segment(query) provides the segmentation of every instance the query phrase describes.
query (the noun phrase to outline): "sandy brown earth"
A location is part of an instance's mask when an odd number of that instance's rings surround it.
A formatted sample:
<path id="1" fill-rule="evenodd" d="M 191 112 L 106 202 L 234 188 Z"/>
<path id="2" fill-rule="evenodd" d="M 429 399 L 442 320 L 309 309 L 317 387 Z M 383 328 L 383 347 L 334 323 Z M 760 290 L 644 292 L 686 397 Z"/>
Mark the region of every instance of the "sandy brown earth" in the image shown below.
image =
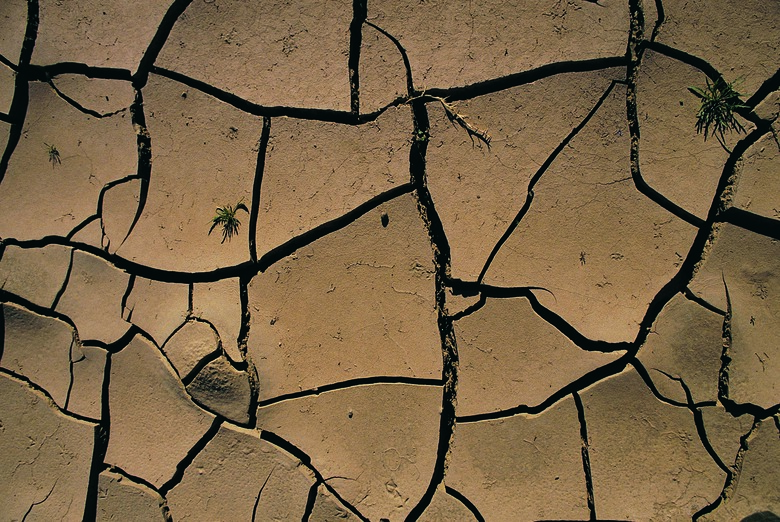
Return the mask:
<path id="1" fill-rule="evenodd" d="M 366 520 L 379 521 L 779 521 L 780 515 L 780 2 L 776 0 L 309 1 L 171 0 L 0 0 L 0 520 L 165 521 Z M 742 97 L 735 114 L 741 128 L 707 140 L 696 128 L 700 100 L 688 89 L 708 82 L 733 82 Z M 229 206 L 241 224 L 228 238 L 211 220 Z"/>

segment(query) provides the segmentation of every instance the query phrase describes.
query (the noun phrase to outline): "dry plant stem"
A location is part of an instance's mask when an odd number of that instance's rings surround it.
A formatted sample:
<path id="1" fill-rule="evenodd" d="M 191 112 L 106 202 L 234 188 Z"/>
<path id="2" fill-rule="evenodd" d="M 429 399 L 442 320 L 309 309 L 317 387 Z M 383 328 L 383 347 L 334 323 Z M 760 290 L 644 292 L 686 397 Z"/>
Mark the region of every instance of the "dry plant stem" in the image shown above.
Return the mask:
<path id="1" fill-rule="evenodd" d="M 457 125 L 466 130 L 473 143 L 475 138 L 486 145 L 489 149 L 492 138 L 487 131 L 482 130 L 474 126 L 467 121 L 465 115 L 460 114 L 455 106 L 450 103 L 443 97 L 428 95 L 423 92 L 418 96 L 412 97 L 407 100 L 407 104 L 415 100 L 423 98 L 439 101 L 445 111 L 446 116 L 453 125 Z"/>

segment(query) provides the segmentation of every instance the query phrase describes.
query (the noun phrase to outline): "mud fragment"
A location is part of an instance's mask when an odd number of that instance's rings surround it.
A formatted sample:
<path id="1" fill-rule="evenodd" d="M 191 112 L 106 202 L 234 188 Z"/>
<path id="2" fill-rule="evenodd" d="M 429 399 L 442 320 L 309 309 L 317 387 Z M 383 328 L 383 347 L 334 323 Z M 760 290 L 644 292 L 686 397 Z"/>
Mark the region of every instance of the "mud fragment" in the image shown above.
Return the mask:
<path id="1" fill-rule="evenodd" d="M 259 438 L 259 432 L 223 425 L 212 440 L 207 444 L 184 473 L 182 481 L 171 490 L 167 497 L 173 520 L 223 520 L 228 512 L 229 518 L 240 520 L 274 520 L 285 518 L 300 520 L 305 506 L 307 493 L 312 480 L 299 465 L 296 459 Z"/>
<path id="2" fill-rule="evenodd" d="M 88 484 L 96 432 L 96 425 L 65 415 L 44 396 L 30 388 L 26 383 L 0 372 L 0 395 L 3 399 L 0 403 L 0 453 L 2 461 L 0 468 L 0 494 L 3 518 L 10 520 L 83 520 Z"/>
<path id="3" fill-rule="evenodd" d="M 439 409 L 441 402 L 441 388 L 429 386 L 410 386 L 397 384 L 361 386 L 325 393 L 318 396 L 285 401 L 258 409 L 257 422 L 260 429 L 269 431 L 291 442 L 311 457 L 312 464 L 341 496 L 370 520 L 387 518 L 393 521 L 402 520 L 417 503 L 427 488 L 433 469 L 438 441 Z"/>
<path id="4" fill-rule="evenodd" d="M 71 248 L 59 245 L 48 245 L 41 248 L 21 248 L 14 246 L 6 247 L 0 260 L 0 289 L 7 291 L 40 306 L 51 308 L 55 303 L 55 299 L 62 288 L 69 270 L 71 255 Z"/>
<path id="5" fill-rule="evenodd" d="M 159 488 L 174 476 L 177 466 L 213 423 L 213 416 L 196 406 L 188 396 L 183 386 L 159 351 L 144 339 L 136 335 L 127 347 L 112 357 L 109 390 L 109 408 L 111 415 L 110 436 L 105 460 L 107 464 L 112 465 Z"/>

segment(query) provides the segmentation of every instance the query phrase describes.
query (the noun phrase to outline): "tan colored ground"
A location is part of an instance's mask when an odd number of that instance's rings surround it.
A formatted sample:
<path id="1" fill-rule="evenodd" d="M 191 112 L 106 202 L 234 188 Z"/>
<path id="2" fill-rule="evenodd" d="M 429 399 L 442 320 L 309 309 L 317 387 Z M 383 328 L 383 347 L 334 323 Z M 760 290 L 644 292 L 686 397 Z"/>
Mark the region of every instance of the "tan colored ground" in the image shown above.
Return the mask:
<path id="1" fill-rule="evenodd" d="M 598 521 L 779 521 L 780 517 L 780 6 L 779 0 L 305 1 L 173 0 L 0 0 L 0 520 L 201 521 Z M 737 117 L 745 132 L 727 132 L 722 143 L 695 130 L 699 100 L 687 89 L 721 77 L 743 94 Z M 224 241 L 221 226 L 208 233 L 218 207 L 239 207 L 240 229 Z"/>

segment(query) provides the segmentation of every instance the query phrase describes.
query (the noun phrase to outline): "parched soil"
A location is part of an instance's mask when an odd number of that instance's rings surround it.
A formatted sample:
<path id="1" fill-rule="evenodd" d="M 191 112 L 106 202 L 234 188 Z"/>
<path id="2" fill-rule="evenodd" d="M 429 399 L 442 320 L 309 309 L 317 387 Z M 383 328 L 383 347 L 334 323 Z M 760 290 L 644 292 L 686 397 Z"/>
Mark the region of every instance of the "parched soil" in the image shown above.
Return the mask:
<path id="1" fill-rule="evenodd" d="M 776 521 L 780 519 L 780 5 L 777 0 L 305 1 L 177 0 L 0 0 L 0 520 L 320 521 Z M 703 91 L 729 85 L 737 91 L 724 133 L 698 127 Z"/>

